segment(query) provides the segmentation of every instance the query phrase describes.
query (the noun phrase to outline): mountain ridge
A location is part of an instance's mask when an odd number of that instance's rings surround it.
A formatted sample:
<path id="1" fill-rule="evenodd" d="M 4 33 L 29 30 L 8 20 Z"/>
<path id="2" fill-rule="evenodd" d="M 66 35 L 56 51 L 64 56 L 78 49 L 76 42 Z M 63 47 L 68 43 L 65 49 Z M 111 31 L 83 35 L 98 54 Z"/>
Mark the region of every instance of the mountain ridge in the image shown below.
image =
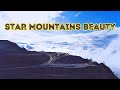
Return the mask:
<path id="1" fill-rule="evenodd" d="M 0 40 L 0 78 L 12 79 L 17 78 L 25 78 L 29 79 L 30 78 L 35 79 L 33 78 L 42 79 L 117 79 L 117 78 L 113 73 L 106 65 L 102 63 L 98 64 L 97 62 L 93 62 L 92 60 L 85 59 L 79 56 L 75 56 L 67 54 L 68 53 L 52 52 L 43 52 L 29 51 L 25 50 L 27 49 L 21 48 L 15 43 L 7 40 Z"/>

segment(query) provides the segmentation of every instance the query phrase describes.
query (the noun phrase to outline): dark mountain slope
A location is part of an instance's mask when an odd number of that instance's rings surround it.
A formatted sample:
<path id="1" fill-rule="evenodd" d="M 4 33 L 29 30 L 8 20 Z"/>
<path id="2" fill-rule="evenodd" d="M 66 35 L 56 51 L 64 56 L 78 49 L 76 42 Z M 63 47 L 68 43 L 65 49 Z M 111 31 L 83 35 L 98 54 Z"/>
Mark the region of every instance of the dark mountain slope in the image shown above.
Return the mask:
<path id="1" fill-rule="evenodd" d="M 5 40 L 1 40 L 0 43 L 0 79 L 117 79 L 117 78 L 109 68 L 105 65 L 103 63 L 99 64 L 90 60 L 84 59 L 81 57 L 77 56 L 73 56 L 66 53 L 50 52 L 41 52 L 27 51 L 26 49 L 18 47 L 15 43 Z"/>

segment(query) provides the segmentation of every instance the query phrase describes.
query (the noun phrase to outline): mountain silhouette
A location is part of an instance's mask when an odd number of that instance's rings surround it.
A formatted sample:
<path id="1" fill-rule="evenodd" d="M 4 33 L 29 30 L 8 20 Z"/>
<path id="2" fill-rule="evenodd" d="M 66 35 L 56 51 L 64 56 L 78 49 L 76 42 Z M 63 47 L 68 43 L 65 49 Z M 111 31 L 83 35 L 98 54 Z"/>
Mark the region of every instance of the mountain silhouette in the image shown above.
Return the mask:
<path id="1" fill-rule="evenodd" d="M 91 60 L 82 58 L 83 57 L 70 55 L 66 53 L 54 52 L 42 52 L 28 51 L 24 48 L 20 48 L 17 44 L 7 40 L 0 40 L 0 79 L 118 79 L 113 73 L 110 69 L 110 68 L 105 65 L 106 64 L 100 63 L 100 64 Z"/>

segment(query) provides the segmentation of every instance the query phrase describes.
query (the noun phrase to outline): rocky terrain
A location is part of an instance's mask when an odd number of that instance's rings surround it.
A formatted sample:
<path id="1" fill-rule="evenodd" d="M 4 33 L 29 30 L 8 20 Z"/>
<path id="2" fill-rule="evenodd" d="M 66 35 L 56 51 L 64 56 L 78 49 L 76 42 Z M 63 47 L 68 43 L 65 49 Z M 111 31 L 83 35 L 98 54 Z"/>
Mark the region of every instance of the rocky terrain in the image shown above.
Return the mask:
<path id="1" fill-rule="evenodd" d="M 102 63 L 98 64 L 97 62 L 93 62 L 92 60 L 85 59 L 81 57 L 77 56 L 73 56 L 66 53 L 52 52 L 43 52 L 27 51 L 26 49 L 22 48 L 21 48 L 16 44 L 12 42 L 5 40 L 0 40 L 0 79 L 118 79 L 108 67 Z"/>

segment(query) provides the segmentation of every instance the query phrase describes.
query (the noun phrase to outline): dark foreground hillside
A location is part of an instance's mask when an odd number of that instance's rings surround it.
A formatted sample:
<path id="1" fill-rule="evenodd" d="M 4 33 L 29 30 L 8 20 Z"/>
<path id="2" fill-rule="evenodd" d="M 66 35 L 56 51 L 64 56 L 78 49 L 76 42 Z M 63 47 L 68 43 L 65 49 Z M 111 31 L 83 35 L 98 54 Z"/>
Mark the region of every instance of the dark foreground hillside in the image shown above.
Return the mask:
<path id="1" fill-rule="evenodd" d="M 6 40 L 0 40 L 0 79 L 117 79 L 117 78 L 109 68 L 105 65 L 103 63 L 99 64 L 90 60 L 81 58 L 82 57 L 74 56 L 64 53 L 50 52 L 39 52 L 28 51 L 23 48 L 18 47 L 17 44 L 14 43 Z"/>

